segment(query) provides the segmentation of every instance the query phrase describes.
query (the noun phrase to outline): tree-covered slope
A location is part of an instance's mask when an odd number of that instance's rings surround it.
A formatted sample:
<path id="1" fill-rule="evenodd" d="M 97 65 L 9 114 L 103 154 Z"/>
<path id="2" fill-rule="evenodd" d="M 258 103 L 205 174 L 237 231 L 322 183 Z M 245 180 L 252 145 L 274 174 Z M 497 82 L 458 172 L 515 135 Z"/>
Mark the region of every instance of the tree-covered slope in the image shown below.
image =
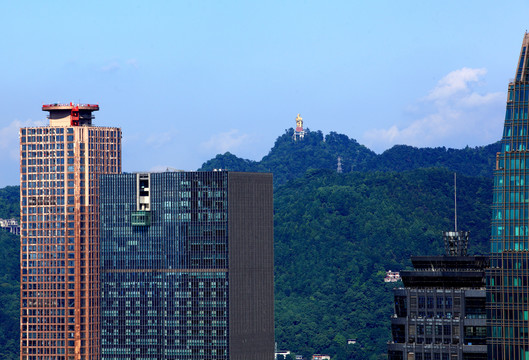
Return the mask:
<path id="1" fill-rule="evenodd" d="M 500 142 L 485 146 L 473 148 L 467 147 L 463 149 L 448 149 L 444 147 L 432 148 L 419 148 L 403 145 L 397 145 L 379 155 L 345 135 L 332 132 L 324 137 L 321 131 L 307 131 L 304 140 L 292 141 L 292 134 L 293 130 L 291 129 L 277 139 L 270 152 L 259 161 L 247 160 L 230 153 L 220 154 L 203 164 L 199 170 L 225 169 L 235 171 L 272 172 L 274 176 L 274 183 L 275 187 L 285 184 L 288 180 L 296 179 L 303 176 L 308 169 L 322 169 L 337 170 L 339 156 L 341 160 L 342 170 L 345 174 L 352 171 L 370 172 L 375 171 L 402 171 L 429 167 L 445 168 L 463 175 L 472 176 L 484 176 L 491 177 L 494 166 L 496 152 L 500 151 Z"/>
<path id="2" fill-rule="evenodd" d="M 20 199 L 19 186 L 8 186 L 0 189 L 0 218 L 3 219 L 15 218 L 19 218 L 20 214 Z"/>
<path id="3" fill-rule="evenodd" d="M 0 273 L 0 360 L 10 360 L 19 358 L 18 354 L 19 352 L 19 286 L 19 237 L 0 229 L 0 262 L 2 271 Z"/>
<path id="4" fill-rule="evenodd" d="M 420 168 L 436 167 L 449 169 L 460 174 L 471 176 L 481 176 L 492 177 L 492 172 L 495 166 L 495 161 L 496 153 L 500 151 L 500 142 L 485 146 L 473 148 L 467 147 L 463 149 L 452 149 L 443 147 L 433 148 L 420 148 L 404 145 L 397 145 L 392 147 L 365 164 L 358 167 L 357 170 L 362 171 L 402 171 Z"/>
<path id="5" fill-rule="evenodd" d="M 339 174 L 329 171 L 309 171 L 307 176 L 280 187 L 275 194 L 275 249 L 276 339 L 279 346 L 307 356 L 313 353 L 337 354 L 336 359 L 372 359 L 385 358 L 386 344 L 390 337 L 389 324 L 393 301 L 391 287 L 382 281 L 386 270 L 400 270 L 410 265 L 409 255 L 442 254 L 442 231 L 453 230 L 453 173 L 446 170 L 426 169 L 397 173 L 384 173 L 380 172 Z M 458 181 L 459 228 L 471 231 L 471 252 L 485 253 L 490 226 L 491 179 L 459 176 Z M 359 345 L 346 345 L 346 338 L 358 338 Z"/>
<path id="6" fill-rule="evenodd" d="M 363 164 L 376 157 L 375 153 L 346 136 L 332 132 L 324 137 L 321 131 L 312 132 L 307 130 L 304 140 L 292 141 L 293 130 L 291 129 L 277 139 L 269 154 L 263 157 L 261 161 L 253 161 L 239 158 L 230 153 L 219 155 L 203 164 L 199 170 L 211 170 L 217 168 L 238 171 L 272 172 L 274 176 L 274 183 L 276 187 L 288 181 L 303 176 L 308 169 L 337 169 L 338 157 L 340 157 L 343 169 L 349 170 Z"/>
<path id="7" fill-rule="evenodd" d="M 263 172 L 266 170 L 261 167 L 259 162 L 254 161 L 240 158 L 234 155 L 229 152 L 223 154 L 219 154 L 214 158 L 205 162 L 199 170 L 200 171 L 211 171 L 215 169 L 224 169 L 233 171 L 250 172 Z"/>
<path id="8" fill-rule="evenodd" d="M 19 287 L 20 274 L 19 253 L 20 245 L 18 236 L 11 234 L 0 228 L 0 335 L 0 360 L 10 360 L 19 358 Z M 19 218 L 19 186 L 9 186 L 4 188 L 0 189 L 0 218 Z"/>
<path id="9" fill-rule="evenodd" d="M 242 171 L 272 171 L 275 176 L 275 241 L 276 337 L 279 347 L 309 356 L 313 353 L 330 353 L 340 359 L 370 359 L 384 358 L 389 337 L 389 320 L 392 310 L 392 285 L 383 283 L 384 271 L 400 270 L 410 265 L 409 255 L 438 254 L 442 252 L 441 232 L 453 229 L 453 168 L 458 169 L 459 228 L 471 231 L 471 252 L 485 253 L 490 229 L 491 179 L 488 167 L 492 168 L 496 144 L 481 148 L 457 150 L 396 147 L 378 156 L 366 148 L 343 135 L 332 133 L 324 137 L 321 132 L 309 132 L 303 141 L 293 142 L 287 132 L 278 139 L 268 155 L 258 162 L 241 159 L 229 153 L 217 157 L 204 164 L 203 169 L 223 168 Z M 0 256 L 3 272 L 0 279 L 0 360 L 15 358 L 18 347 L 19 246 L 18 238 L 6 233 L 0 233 Z M 0 188 L 0 217 L 18 217 L 19 206 L 18 187 Z M 340 155 L 344 174 L 336 174 L 336 160 Z M 358 338 L 359 345 L 346 345 L 347 338 Z M 487 177 L 465 177 L 465 173 L 484 175 Z M 432 169 L 434 165 L 445 169 Z"/>

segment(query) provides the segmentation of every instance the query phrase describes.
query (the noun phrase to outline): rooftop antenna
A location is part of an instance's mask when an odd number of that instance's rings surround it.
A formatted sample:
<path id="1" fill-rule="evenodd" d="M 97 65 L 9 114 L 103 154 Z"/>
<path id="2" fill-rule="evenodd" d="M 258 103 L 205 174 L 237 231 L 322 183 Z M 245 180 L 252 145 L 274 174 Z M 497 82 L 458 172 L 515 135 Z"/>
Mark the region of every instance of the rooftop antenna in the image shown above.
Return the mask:
<path id="1" fill-rule="evenodd" d="M 454 173 L 454 214 L 455 232 L 443 232 L 443 236 L 445 244 L 446 256 L 467 256 L 467 252 L 469 239 L 469 231 L 458 231 L 457 226 L 457 180 L 456 173 Z"/>
<path id="2" fill-rule="evenodd" d="M 454 211 L 455 225 L 455 232 L 457 232 L 457 179 L 455 171 L 454 174 L 454 205 L 455 213 Z"/>

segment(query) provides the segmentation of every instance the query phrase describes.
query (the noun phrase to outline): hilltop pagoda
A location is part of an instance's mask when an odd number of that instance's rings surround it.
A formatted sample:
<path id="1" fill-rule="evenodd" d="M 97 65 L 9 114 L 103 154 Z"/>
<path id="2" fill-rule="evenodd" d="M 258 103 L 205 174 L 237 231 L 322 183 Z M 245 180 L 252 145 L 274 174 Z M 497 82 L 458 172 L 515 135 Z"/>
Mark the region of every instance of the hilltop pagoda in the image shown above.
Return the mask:
<path id="1" fill-rule="evenodd" d="M 296 141 L 299 139 L 300 140 L 304 138 L 305 132 L 303 128 L 303 119 L 298 112 L 296 119 L 296 127 L 293 136 L 293 140 Z"/>

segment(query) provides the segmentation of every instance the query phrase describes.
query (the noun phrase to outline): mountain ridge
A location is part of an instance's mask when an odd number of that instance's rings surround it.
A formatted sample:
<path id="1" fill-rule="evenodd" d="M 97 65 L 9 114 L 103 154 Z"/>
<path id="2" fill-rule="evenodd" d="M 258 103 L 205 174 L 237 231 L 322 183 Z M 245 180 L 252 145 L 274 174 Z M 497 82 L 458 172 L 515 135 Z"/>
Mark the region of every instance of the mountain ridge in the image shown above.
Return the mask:
<path id="1" fill-rule="evenodd" d="M 463 175 L 474 176 L 492 177 L 496 153 L 500 150 L 500 142 L 471 148 L 455 149 L 443 147 L 429 148 L 419 148 L 407 145 L 396 145 L 380 154 L 374 152 L 346 135 L 333 132 L 325 135 L 320 131 L 313 131 L 307 130 L 304 139 L 295 141 L 292 139 L 293 129 L 287 129 L 284 134 L 278 137 L 267 155 L 258 161 L 240 158 L 229 152 L 217 155 L 213 158 L 203 163 L 198 170 L 203 171 L 218 169 L 237 171 L 272 172 L 274 176 L 274 184 L 276 188 L 290 180 L 303 176 L 308 169 L 320 169 L 337 170 L 339 156 L 343 173 L 355 171 L 367 172 L 378 171 L 402 171 L 430 167 L 445 168 Z"/>

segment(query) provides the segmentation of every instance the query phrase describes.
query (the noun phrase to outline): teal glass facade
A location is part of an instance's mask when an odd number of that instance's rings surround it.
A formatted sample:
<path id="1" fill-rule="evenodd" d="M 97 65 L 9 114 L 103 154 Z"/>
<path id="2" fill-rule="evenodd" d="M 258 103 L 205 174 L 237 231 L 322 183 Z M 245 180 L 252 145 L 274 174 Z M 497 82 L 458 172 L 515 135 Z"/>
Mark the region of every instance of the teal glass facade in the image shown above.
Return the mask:
<path id="1" fill-rule="evenodd" d="M 505 359 L 529 360 L 529 193 L 529 136 L 528 132 L 529 122 L 528 118 L 529 82 L 529 34 L 525 33 L 515 77 L 509 85 L 501 152 L 497 154 L 494 177 L 490 268 L 487 273 L 488 359 L 500 360 Z"/>
<path id="2" fill-rule="evenodd" d="M 272 183 L 265 184 L 266 194 L 249 192 L 238 186 L 230 188 L 230 178 L 238 174 L 219 172 L 173 172 L 142 174 L 124 174 L 101 177 L 101 358 L 105 360 L 130 359 L 237 359 L 234 353 L 240 344 L 251 343 L 258 347 L 262 341 L 266 351 L 262 357 L 273 356 L 273 268 Z M 249 200 L 241 209 L 243 213 L 264 212 L 259 222 L 244 223 L 248 228 L 245 232 L 249 237 L 259 239 L 259 234 L 253 236 L 252 232 L 265 233 L 256 246 L 265 246 L 264 258 L 255 264 L 259 272 L 242 271 L 247 280 L 262 290 L 252 301 L 252 289 L 238 283 L 234 277 L 238 272 L 237 268 L 244 260 L 238 258 L 238 254 L 250 256 L 251 248 L 245 249 L 251 241 L 243 236 L 239 239 L 235 236 L 242 223 L 238 224 L 239 212 L 230 211 L 237 203 L 241 194 Z M 237 320 L 230 321 L 230 314 L 240 317 L 243 313 L 263 329 L 252 335 L 241 335 L 236 324 Z M 250 304 L 254 301 L 266 316 L 263 321 Z M 244 180 L 256 175 L 259 180 L 270 174 L 238 175 Z M 240 358 L 251 359 L 243 350 Z M 240 290 L 246 297 L 234 296 Z"/>

